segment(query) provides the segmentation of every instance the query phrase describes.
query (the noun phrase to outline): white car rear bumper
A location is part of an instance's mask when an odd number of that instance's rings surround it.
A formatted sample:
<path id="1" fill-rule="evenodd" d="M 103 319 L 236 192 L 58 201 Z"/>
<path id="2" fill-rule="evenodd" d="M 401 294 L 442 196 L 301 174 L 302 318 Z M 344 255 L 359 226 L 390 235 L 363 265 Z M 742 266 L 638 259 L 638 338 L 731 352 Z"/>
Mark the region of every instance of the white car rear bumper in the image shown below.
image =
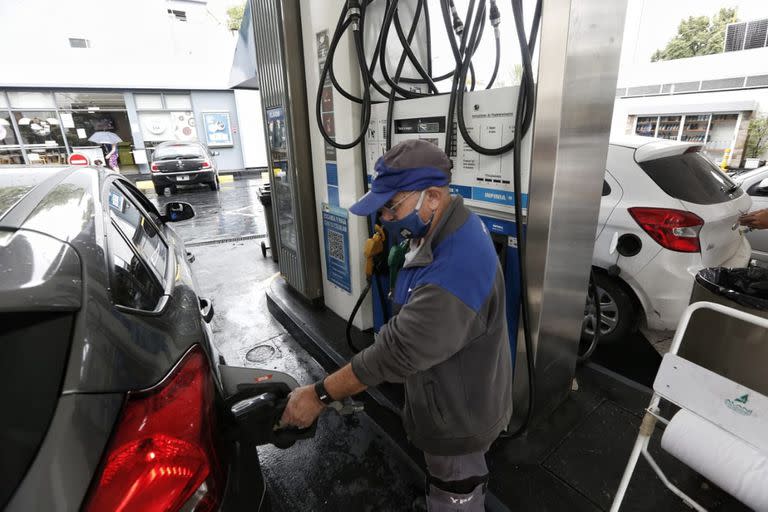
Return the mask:
<path id="1" fill-rule="evenodd" d="M 690 299 L 695 276 L 703 267 L 700 255 L 663 250 L 635 276 L 622 276 L 633 289 L 638 297 L 645 311 L 648 328 L 658 330 L 675 330 L 679 320 Z M 746 267 L 749 263 L 751 248 L 746 238 L 742 237 L 742 241 L 734 255 L 719 265 L 725 267 Z"/>

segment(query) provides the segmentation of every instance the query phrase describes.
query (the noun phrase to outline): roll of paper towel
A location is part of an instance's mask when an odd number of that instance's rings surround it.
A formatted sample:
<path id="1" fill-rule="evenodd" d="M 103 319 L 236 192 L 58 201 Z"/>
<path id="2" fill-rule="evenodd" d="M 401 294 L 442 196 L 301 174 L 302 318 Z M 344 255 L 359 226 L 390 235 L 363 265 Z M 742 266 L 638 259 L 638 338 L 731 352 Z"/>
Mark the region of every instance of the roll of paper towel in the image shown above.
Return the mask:
<path id="1" fill-rule="evenodd" d="M 668 452 L 691 468 L 746 505 L 760 512 L 768 512 L 768 455 L 762 452 L 710 422 L 686 410 L 680 410 L 673 418 L 663 434 L 661 445 Z"/>

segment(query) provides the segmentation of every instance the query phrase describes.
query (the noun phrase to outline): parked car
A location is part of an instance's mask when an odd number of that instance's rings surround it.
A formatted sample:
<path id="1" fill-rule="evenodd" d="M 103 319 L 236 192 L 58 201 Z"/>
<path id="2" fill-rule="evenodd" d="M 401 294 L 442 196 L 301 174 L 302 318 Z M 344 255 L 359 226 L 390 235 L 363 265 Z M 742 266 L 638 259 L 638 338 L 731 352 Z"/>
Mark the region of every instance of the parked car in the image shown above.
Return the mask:
<path id="1" fill-rule="evenodd" d="M 752 210 L 756 210 L 768 208 L 768 166 L 764 166 L 756 169 L 738 174 L 732 179 L 752 198 Z M 752 248 L 752 257 L 763 264 L 768 264 L 768 230 L 754 230 L 746 232 L 746 236 L 750 243 Z"/>
<path id="2" fill-rule="evenodd" d="M 751 198 L 703 154 L 699 144 L 638 137 L 632 137 L 610 142 L 593 259 L 601 307 L 601 339 L 606 342 L 617 342 L 641 325 L 658 330 L 674 330 L 691 294 L 694 276 L 701 268 L 714 266 L 743 267 L 749 263 L 750 247 L 737 222 L 739 215 L 750 210 Z M 588 300 L 583 327 L 583 338 L 592 338 L 596 324 L 594 308 Z"/>
<path id="3" fill-rule="evenodd" d="M 278 394 L 283 397 L 298 384 L 279 372 L 227 366 L 211 341 L 212 303 L 199 296 L 183 243 L 170 224 L 194 216 L 191 205 L 171 201 L 162 214 L 126 178 L 101 168 L 20 167 L 0 171 L 0 297 L 0 386 L 4 391 L 4 412 L 0 417 L 0 440 L 3 446 L 0 467 L 0 508 L 7 511 L 58 510 L 112 511 L 117 510 L 266 510 L 268 506 L 255 445 L 273 441 Z M 257 406 L 260 416 L 247 416 Z"/>
<path id="4" fill-rule="evenodd" d="M 162 143 L 154 149 L 150 166 L 151 177 L 155 190 L 158 194 L 164 193 L 165 188 L 169 188 L 171 193 L 175 193 L 179 185 L 207 184 L 214 191 L 219 189 L 219 177 L 214 157 L 220 153 L 210 151 L 206 145 L 198 141 L 188 142 L 171 141 Z"/>

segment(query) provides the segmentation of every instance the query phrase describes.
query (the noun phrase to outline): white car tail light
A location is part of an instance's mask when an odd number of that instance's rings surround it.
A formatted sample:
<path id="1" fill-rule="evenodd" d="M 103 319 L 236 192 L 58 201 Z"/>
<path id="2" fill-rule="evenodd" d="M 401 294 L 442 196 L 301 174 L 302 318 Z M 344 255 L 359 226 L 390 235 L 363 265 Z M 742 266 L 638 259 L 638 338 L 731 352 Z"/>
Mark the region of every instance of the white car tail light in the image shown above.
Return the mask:
<path id="1" fill-rule="evenodd" d="M 690 212 L 675 209 L 659 208 L 634 207 L 628 209 L 629 213 L 642 229 L 653 239 L 663 247 L 673 251 L 689 253 L 700 252 L 699 233 L 704 222 L 701 218 Z"/>

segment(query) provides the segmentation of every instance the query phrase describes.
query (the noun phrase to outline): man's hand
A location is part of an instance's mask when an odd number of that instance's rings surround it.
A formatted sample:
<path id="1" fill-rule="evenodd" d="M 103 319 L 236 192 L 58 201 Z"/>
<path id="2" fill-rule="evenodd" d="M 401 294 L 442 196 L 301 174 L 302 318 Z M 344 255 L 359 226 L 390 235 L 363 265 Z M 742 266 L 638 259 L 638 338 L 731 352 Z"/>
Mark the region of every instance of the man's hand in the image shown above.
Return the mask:
<path id="1" fill-rule="evenodd" d="M 739 219 L 740 224 L 749 227 L 753 229 L 764 229 L 768 228 L 768 209 L 762 209 L 742 215 Z"/>
<path id="2" fill-rule="evenodd" d="M 324 404 L 318 398 L 313 385 L 309 385 L 294 389 L 289 395 L 289 399 L 280 422 L 281 426 L 291 425 L 302 429 L 310 426 L 325 408 Z"/>

